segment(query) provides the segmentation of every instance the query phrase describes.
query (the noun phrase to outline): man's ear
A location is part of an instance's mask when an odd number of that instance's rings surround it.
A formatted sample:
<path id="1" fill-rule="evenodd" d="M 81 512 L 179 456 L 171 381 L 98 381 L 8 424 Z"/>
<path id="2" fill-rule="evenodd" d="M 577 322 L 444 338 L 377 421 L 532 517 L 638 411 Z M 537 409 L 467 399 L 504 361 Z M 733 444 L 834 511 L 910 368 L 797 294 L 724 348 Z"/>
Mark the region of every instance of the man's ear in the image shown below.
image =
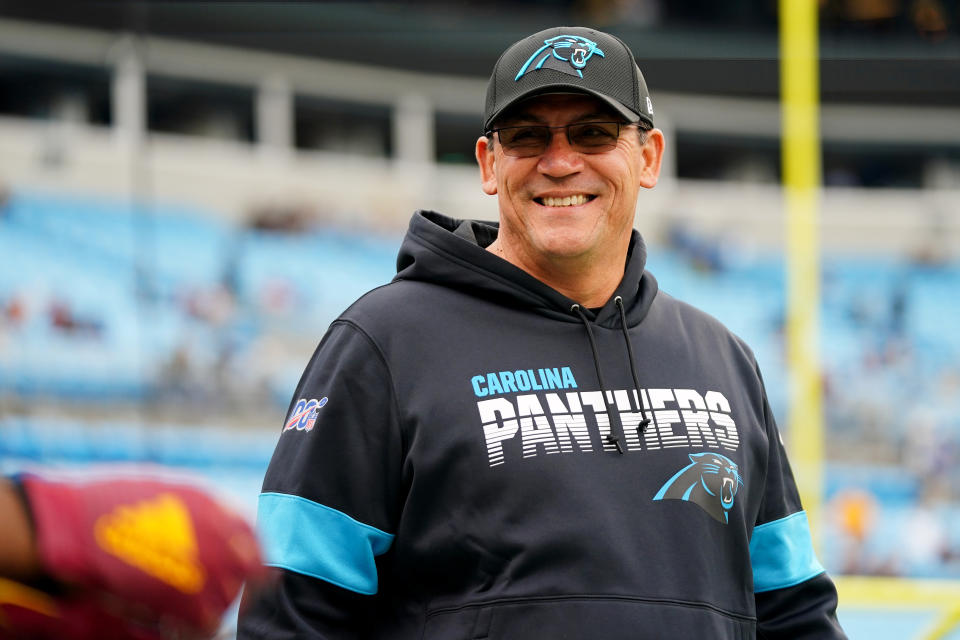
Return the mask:
<path id="1" fill-rule="evenodd" d="M 497 181 L 494 169 L 494 160 L 493 139 L 482 135 L 477 141 L 475 150 L 475 154 L 480 170 L 482 191 L 489 195 L 493 195 L 497 194 Z"/>
<path id="2" fill-rule="evenodd" d="M 661 167 L 664 147 L 664 138 L 661 130 L 655 128 L 648 131 L 646 142 L 640 149 L 641 162 L 642 164 L 639 175 L 639 184 L 646 188 L 653 188 L 657 183 Z"/>

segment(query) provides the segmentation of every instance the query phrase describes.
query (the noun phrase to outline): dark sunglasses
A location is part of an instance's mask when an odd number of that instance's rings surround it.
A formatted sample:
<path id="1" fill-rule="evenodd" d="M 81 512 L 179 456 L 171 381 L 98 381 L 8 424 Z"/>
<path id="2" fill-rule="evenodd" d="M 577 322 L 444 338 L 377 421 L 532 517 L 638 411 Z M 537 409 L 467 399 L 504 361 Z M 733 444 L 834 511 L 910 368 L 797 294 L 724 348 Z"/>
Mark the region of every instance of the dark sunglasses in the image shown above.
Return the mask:
<path id="1" fill-rule="evenodd" d="M 553 129 L 565 129 L 568 142 L 575 151 L 582 153 L 600 153 L 611 150 L 616 147 L 621 128 L 634 125 L 625 123 L 611 121 L 609 122 L 581 122 L 557 126 L 535 125 L 526 125 L 495 128 L 487 131 L 486 135 L 497 134 L 505 154 L 516 157 L 530 157 L 542 154 L 550 144 Z"/>

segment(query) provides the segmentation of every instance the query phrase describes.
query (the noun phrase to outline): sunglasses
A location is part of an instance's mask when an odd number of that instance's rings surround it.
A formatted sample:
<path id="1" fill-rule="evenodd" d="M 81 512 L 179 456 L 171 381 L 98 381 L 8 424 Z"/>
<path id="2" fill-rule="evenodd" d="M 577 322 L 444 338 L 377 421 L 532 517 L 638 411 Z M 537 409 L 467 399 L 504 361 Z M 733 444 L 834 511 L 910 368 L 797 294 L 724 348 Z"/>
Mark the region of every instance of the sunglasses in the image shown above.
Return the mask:
<path id="1" fill-rule="evenodd" d="M 553 129 L 564 129 L 569 143 L 574 151 L 582 153 L 603 153 L 616 147 L 621 128 L 634 125 L 620 122 L 594 122 L 590 121 L 557 126 L 535 125 L 526 125 L 497 128 L 487 131 L 486 135 L 497 134 L 505 154 L 514 157 L 530 157 L 539 155 L 545 152 L 551 141 Z"/>

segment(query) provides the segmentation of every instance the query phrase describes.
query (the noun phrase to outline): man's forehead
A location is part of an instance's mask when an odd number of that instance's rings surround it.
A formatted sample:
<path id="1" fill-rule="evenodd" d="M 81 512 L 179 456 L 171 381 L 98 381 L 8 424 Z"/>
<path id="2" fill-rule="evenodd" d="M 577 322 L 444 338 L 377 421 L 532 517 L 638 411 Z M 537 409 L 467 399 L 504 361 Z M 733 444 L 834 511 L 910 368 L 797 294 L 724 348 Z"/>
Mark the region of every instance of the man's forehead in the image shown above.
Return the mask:
<path id="1" fill-rule="evenodd" d="M 580 93 L 552 93 L 532 97 L 516 105 L 498 119 L 498 123 L 522 121 L 544 122 L 558 116 L 571 120 L 600 116 L 608 117 L 618 120 L 623 119 L 614 113 L 612 109 L 599 99 Z"/>

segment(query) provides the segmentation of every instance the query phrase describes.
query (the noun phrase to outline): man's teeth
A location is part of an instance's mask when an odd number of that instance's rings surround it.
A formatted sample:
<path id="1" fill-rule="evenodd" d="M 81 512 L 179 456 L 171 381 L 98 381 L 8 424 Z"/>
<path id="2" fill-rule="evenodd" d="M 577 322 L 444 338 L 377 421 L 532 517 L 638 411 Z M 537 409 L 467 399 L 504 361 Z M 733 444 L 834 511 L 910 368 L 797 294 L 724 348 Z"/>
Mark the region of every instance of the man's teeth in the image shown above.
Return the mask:
<path id="1" fill-rule="evenodd" d="M 542 200 L 544 205 L 550 207 L 558 207 L 582 205 L 588 201 L 588 196 L 583 194 L 578 194 L 578 195 L 562 197 L 543 197 Z"/>

